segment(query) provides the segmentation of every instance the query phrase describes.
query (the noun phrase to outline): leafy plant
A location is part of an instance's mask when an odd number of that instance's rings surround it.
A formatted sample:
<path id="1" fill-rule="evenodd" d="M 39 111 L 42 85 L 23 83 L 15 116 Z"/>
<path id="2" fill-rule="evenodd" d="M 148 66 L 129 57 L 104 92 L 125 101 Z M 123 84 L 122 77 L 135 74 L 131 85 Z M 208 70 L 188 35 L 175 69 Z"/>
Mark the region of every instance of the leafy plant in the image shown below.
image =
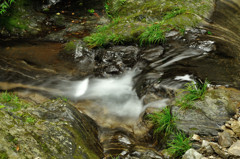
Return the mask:
<path id="1" fill-rule="evenodd" d="M 1 106 L 3 106 L 8 107 L 6 108 L 10 109 L 15 112 L 16 111 L 21 110 L 19 109 L 24 108 L 28 106 L 28 105 L 23 102 L 24 101 L 19 100 L 19 98 L 15 95 L 11 93 L 9 93 L 6 91 L 7 92 L 2 92 L 0 95 L 0 103 L 5 104 Z M 7 105 L 9 106 L 6 106 Z"/>
<path id="2" fill-rule="evenodd" d="M 190 140 L 184 133 L 180 132 L 179 132 L 174 135 L 174 139 L 170 141 L 167 145 L 169 147 L 168 150 L 169 153 L 174 155 L 175 157 L 179 157 L 183 155 L 187 150 L 191 148 L 191 144 Z"/>
<path id="3" fill-rule="evenodd" d="M 75 51 L 76 47 L 76 43 L 75 45 L 74 41 L 70 41 L 64 44 L 64 49 L 66 52 L 70 52 Z"/>
<path id="4" fill-rule="evenodd" d="M 203 83 L 195 83 L 193 82 L 185 84 L 185 88 L 180 91 L 179 94 L 185 93 L 181 98 L 176 100 L 176 104 L 180 106 L 183 109 L 192 108 L 193 104 L 193 100 L 194 101 L 198 99 L 203 99 L 207 90 L 207 88 L 209 83 L 207 80 Z"/>
<path id="5" fill-rule="evenodd" d="M 93 14 L 94 12 L 95 14 L 95 10 L 93 9 L 88 9 L 88 12 Z"/>
<path id="6" fill-rule="evenodd" d="M 175 9 L 171 10 L 173 11 L 166 12 L 165 17 L 164 15 L 163 20 L 167 20 L 177 16 L 178 15 L 182 14 L 186 12 L 186 9 L 182 8 L 183 9 L 177 8 Z"/>
<path id="7" fill-rule="evenodd" d="M 1 105 L 0 104 L 0 109 L 5 108 L 7 106 Z"/>
<path id="8" fill-rule="evenodd" d="M 211 31 L 207 31 L 208 36 L 209 35 L 212 35 L 212 32 Z"/>
<path id="9" fill-rule="evenodd" d="M 30 124 L 34 124 L 36 121 L 36 119 L 32 117 L 27 117 L 25 118 L 25 122 L 26 122 Z"/>
<path id="10" fill-rule="evenodd" d="M 110 11 L 109 0 L 107 0 L 105 3 L 104 8 L 105 6 L 105 11 L 107 15 L 110 19 L 113 19 L 113 17 L 110 13 Z"/>
<path id="11" fill-rule="evenodd" d="M 3 103 L 9 102 L 12 101 L 18 101 L 18 97 L 10 93 L 9 94 L 6 90 L 6 92 L 1 93 L 0 98 L 0 102 Z"/>
<path id="12" fill-rule="evenodd" d="M 4 0 L 4 1 L 0 3 L 0 15 L 4 14 L 11 5 L 15 0 Z"/>
<path id="13" fill-rule="evenodd" d="M 116 157 L 111 156 L 110 155 L 111 159 L 120 159 L 120 156 L 116 156 Z"/>
<path id="14" fill-rule="evenodd" d="M 162 132 L 165 136 L 170 134 L 176 130 L 176 125 L 175 120 L 176 122 L 176 117 L 172 116 L 171 111 L 169 107 L 167 107 L 158 112 L 151 114 L 148 115 L 148 116 L 154 125 L 154 133 L 155 135 L 162 134 Z"/>
<path id="15" fill-rule="evenodd" d="M 161 42 L 164 42 L 165 40 L 165 34 L 164 36 L 165 31 L 166 30 L 162 29 L 160 24 L 154 24 L 152 25 L 145 30 L 147 31 L 145 31 L 140 35 L 139 40 L 140 38 L 139 42 L 140 40 L 140 45 L 143 45 L 143 43 L 153 44 Z"/>
<path id="16" fill-rule="evenodd" d="M 113 28 L 120 22 L 120 18 L 114 18 L 110 24 L 98 27 L 96 33 L 94 33 L 90 36 L 85 37 L 84 40 L 84 41 L 88 43 L 89 46 L 93 47 L 98 46 L 102 46 L 107 44 L 111 41 L 112 41 L 117 44 L 117 43 L 121 43 L 123 40 L 124 39 L 123 36 L 116 34 L 112 33 L 111 28 Z"/>

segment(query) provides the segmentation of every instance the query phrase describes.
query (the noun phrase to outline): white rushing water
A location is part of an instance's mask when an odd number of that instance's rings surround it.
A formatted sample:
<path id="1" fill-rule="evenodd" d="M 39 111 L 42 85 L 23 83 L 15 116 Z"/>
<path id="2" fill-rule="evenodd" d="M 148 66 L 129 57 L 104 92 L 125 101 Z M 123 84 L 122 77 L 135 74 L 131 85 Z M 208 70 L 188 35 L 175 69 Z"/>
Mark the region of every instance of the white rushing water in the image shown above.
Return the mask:
<path id="1" fill-rule="evenodd" d="M 67 96 L 76 100 L 84 100 L 86 99 L 95 101 L 100 102 L 99 104 L 107 109 L 111 113 L 115 115 L 121 116 L 134 117 L 138 117 L 142 111 L 142 103 L 133 89 L 133 78 L 136 74 L 135 71 L 130 71 L 125 74 L 119 77 L 115 77 L 104 79 L 97 78 L 93 79 L 87 79 L 80 81 L 76 81 L 61 85 L 63 91 L 65 96 Z"/>

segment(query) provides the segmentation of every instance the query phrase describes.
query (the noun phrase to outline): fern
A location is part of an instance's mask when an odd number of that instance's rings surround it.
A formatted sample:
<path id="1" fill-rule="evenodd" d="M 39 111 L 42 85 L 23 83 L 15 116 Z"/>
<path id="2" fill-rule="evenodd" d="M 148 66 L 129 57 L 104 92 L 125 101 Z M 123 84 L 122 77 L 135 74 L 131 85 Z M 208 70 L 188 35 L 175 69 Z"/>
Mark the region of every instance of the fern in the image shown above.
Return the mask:
<path id="1" fill-rule="evenodd" d="M 2 2 L 0 5 L 0 15 L 4 14 L 7 10 L 9 7 L 10 9 L 11 4 L 16 1 L 14 0 L 9 0 Z"/>

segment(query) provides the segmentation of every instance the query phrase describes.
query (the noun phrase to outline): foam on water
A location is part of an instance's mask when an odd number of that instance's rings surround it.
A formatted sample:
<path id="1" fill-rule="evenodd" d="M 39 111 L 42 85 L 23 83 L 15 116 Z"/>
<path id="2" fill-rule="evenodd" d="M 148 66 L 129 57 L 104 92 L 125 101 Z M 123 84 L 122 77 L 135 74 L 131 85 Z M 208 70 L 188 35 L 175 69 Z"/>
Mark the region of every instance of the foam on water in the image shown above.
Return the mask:
<path id="1" fill-rule="evenodd" d="M 101 105 L 106 107 L 109 112 L 119 116 L 138 117 L 142 111 L 142 103 L 140 99 L 138 97 L 136 93 L 133 89 L 133 78 L 136 74 L 135 71 L 130 71 L 125 74 L 119 77 L 103 79 L 97 78 L 99 79 L 86 79 L 82 81 L 75 81 L 68 84 L 68 88 L 71 88 L 71 92 L 75 92 L 71 94 L 70 94 L 72 98 L 76 99 L 77 100 L 82 100 L 87 99 L 100 101 Z M 65 91 L 63 92 L 68 92 L 68 96 L 69 96 L 69 91 Z"/>

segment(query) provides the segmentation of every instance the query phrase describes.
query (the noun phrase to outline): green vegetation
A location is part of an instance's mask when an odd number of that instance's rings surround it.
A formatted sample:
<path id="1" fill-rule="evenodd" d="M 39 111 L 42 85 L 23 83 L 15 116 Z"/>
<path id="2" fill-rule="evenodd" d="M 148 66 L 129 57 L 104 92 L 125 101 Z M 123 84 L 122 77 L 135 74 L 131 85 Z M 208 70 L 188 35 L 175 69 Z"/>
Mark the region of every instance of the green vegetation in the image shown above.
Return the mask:
<path id="1" fill-rule="evenodd" d="M 12 135 L 9 133 L 5 136 L 5 139 L 9 142 L 11 142 L 15 144 L 16 146 L 18 143 L 18 142 L 17 138 Z"/>
<path id="2" fill-rule="evenodd" d="M 181 157 L 187 150 L 191 148 L 191 144 L 190 140 L 184 133 L 180 132 L 179 132 L 174 135 L 174 139 L 170 141 L 167 145 L 169 147 L 168 150 L 169 153 L 174 155 L 174 157 Z"/>
<path id="3" fill-rule="evenodd" d="M 179 94 L 186 93 L 183 96 L 176 100 L 176 104 L 182 108 L 183 109 L 192 108 L 193 106 L 193 101 L 200 99 L 203 99 L 207 90 L 207 89 L 209 82 L 207 80 L 203 83 L 193 83 L 195 82 L 185 84 L 185 88 L 183 89 L 179 92 L 177 93 Z"/>
<path id="4" fill-rule="evenodd" d="M 33 24 L 36 24 L 37 19 L 32 15 L 35 14 L 32 7 L 31 9 L 32 4 L 33 6 L 34 1 L 30 0 L 14 0 L 16 2 L 12 3 L 12 5 L 8 10 L 8 11 L 1 15 L 0 16 L 0 26 L 6 30 L 10 33 L 16 34 L 20 32 L 23 34 L 28 34 L 26 33 L 30 32 L 33 34 L 37 34 L 40 29 L 36 27 L 33 27 Z"/>
<path id="5" fill-rule="evenodd" d="M 211 31 L 207 31 L 208 36 L 209 35 L 212 35 L 212 32 Z"/>
<path id="6" fill-rule="evenodd" d="M 158 137 L 159 136 L 163 134 L 164 134 L 165 137 L 170 137 L 168 136 L 173 135 L 173 139 L 167 144 L 168 149 L 167 149 L 169 153 L 173 155 L 173 157 L 177 158 L 182 156 L 187 150 L 191 148 L 191 145 L 190 140 L 184 133 L 177 130 L 176 125 L 176 117 L 172 116 L 170 107 L 165 108 L 159 112 L 148 115 L 149 118 L 154 125 L 154 135 Z M 180 98 L 176 100 L 176 104 L 180 106 L 182 110 L 183 109 L 192 108 L 193 104 L 193 101 L 200 99 L 203 99 L 206 93 L 209 82 L 206 79 L 205 82 L 193 83 L 195 82 L 185 84 L 185 88 L 180 91 L 179 93 L 183 94 Z"/>
<path id="7" fill-rule="evenodd" d="M 8 159 L 9 158 L 6 152 L 4 151 L 0 151 L 0 159 Z"/>
<path id="8" fill-rule="evenodd" d="M 85 38 L 84 41 L 87 42 L 90 47 L 97 47 L 107 45 L 110 43 L 116 44 L 130 42 L 139 42 L 141 45 L 146 44 L 151 44 L 160 43 L 165 41 L 165 34 L 170 31 L 173 30 L 183 33 L 187 27 L 193 27 L 197 25 L 202 20 L 201 17 L 209 13 L 209 12 L 212 7 L 212 0 L 200 0 L 196 1 L 188 0 L 149 0 L 144 2 L 140 2 L 127 0 L 107 0 L 105 6 L 105 11 L 108 16 L 111 20 L 110 23 L 97 28 L 96 32 Z"/>
<path id="9" fill-rule="evenodd" d="M 187 150 L 191 148 L 191 145 L 190 140 L 184 133 L 177 130 L 176 125 L 176 117 L 172 116 L 170 107 L 166 107 L 159 112 L 151 114 L 148 115 L 148 116 L 150 120 L 154 125 L 154 136 L 155 136 L 157 140 L 165 140 L 170 136 L 172 135 L 173 137 L 167 145 L 167 151 L 176 158 L 179 157 L 181 157 Z M 159 137 L 164 134 L 164 137 Z"/>
<path id="10" fill-rule="evenodd" d="M 27 113 L 21 113 L 17 115 L 20 116 L 23 122 L 24 121 L 26 123 L 31 124 L 35 124 L 36 122 L 36 120 L 31 114 Z"/>
<path id="11" fill-rule="evenodd" d="M 119 18 L 114 18 L 110 24 L 98 27 L 96 33 L 94 33 L 90 36 L 84 38 L 85 41 L 87 41 L 89 46 L 93 47 L 97 46 L 101 46 L 105 45 L 110 42 L 112 42 L 116 44 L 122 43 L 127 40 L 124 40 L 124 36 L 119 34 L 116 34 L 111 31 L 111 29 L 115 28 L 120 22 L 122 20 Z"/>
<path id="12" fill-rule="evenodd" d="M 14 1 L 15 3 L 15 0 L 4 0 L 4 1 L 0 3 L 0 15 L 4 14 L 11 5 Z"/>
<path id="13" fill-rule="evenodd" d="M 176 118 L 172 116 L 171 111 L 169 107 L 167 107 L 158 112 L 151 114 L 148 115 L 149 119 L 151 120 L 154 125 L 154 134 L 156 135 L 164 133 L 165 136 L 169 135 L 176 130 L 176 122 L 175 124 Z"/>
<path id="14" fill-rule="evenodd" d="M 74 41 L 70 41 L 64 44 L 64 50 L 67 52 L 71 52 L 75 51 L 76 47 L 76 43 Z"/>
<path id="15" fill-rule="evenodd" d="M 17 115 L 23 122 L 31 124 L 35 124 L 36 120 L 31 114 L 22 112 L 18 112 L 19 111 L 23 108 L 27 108 L 29 105 L 22 101 L 15 95 L 6 91 L 7 92 L 2 92 L 0 95 L 0 104 L 3 104 L 1 105 L 0 106 L 0 110 L 3 109 L 13 112 L 17 112 L 16 116 Z"/>
<path id="16" fill-rule="evenodd" d="M 116 157 L 111 156 L 110 155 L 111 159 L 120 159 L 120 156 L 116 156 Z"/>
<path id="17" fill-rule="evenodd" d="M 2 104 L 1 107 L 2 108 L 10 109 L 10 110 L 14 112 L 20 110 L 22 108 L 26 108 L 28 105 L 22 101 L 20 100 L 19 99 L 17 96 L 11 93 L 5 92 L 4 92 L 0 94 L 0 103 Z"/>
<path id="18" fill-rule="evenodd" d="M 88 12 L 91 13 L 95 13 L 95 10 L 93 9 L 88 9 Z"/>

